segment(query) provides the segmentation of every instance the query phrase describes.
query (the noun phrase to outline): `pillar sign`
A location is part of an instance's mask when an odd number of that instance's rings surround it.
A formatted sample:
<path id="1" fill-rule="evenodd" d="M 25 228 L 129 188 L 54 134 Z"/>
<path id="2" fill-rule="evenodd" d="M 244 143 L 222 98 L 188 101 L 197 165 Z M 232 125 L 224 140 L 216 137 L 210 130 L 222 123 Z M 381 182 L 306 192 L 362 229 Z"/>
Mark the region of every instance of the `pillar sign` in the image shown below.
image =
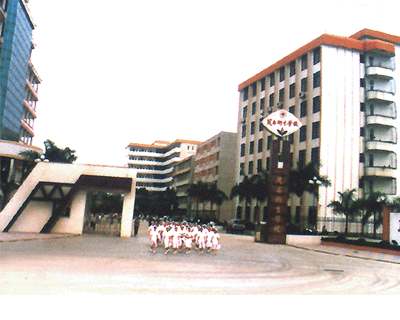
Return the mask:
<path id="1" fill-rule="evenodd" d="M 270 177 L 270 181 L 269 185 L 270 189 L 267 207 L 267 217 L 266 242 L 272 244 L 286 244 L 286 217 L 288 210 L 287 204 L 289 195 L 288 185 L 290 164 L 290 142 L 282 138 L 298 130 L 302 124 L 294 115 L 284 110 L 278 110 L 262 121 L 263 125 L 279 139 L 272 142 Z"/>

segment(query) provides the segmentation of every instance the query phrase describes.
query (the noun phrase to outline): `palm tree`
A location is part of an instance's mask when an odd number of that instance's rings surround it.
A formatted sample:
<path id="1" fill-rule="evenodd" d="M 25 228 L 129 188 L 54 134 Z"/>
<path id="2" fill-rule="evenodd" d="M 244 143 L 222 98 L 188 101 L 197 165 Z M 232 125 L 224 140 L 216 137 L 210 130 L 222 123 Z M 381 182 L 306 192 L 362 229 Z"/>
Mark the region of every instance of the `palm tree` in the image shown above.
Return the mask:
<path id="1" fill-rule="evenodd" d="M 204 210 L 204 203 L 209 197 L 208 184 L 207 184 L 202 181 L 199 181 L 195 183 L 190 185 L 187 191 L 187 195 L 192 198 L 196 199 L 196 214 L 198 217 L 199 209 L 199 203 L 202 202 L 203 204 L 203 212 Z"/>
<path id="2" fill-rule="evenodd" d="M 377 191 L 379 192 L 373 192 L 366 198 L 362 199 L 362 206 L 365 211 L 364 215 L 362 217 L 362 235 L 364 232 L 364 228 L 367 222 L 372 215 L 373 217 L 373 221 L 374 225 L 373 232 L 373 237 L 376 238 L 376 231 L 378 227 L 382 224 L 383 220 L 382 212 L 384 205 L 388 204 L 387 194 Z"/>
<path id="3" fill-rule="evenodd" d="M 251 191 L 250 191 L 252 199 L 256 199 L 256 205 L 254 213 L 254 218 L 255 222 L 259 222 L 259 202 L 262 202 L 266 200 L 269 194 L 269 177 L 268 172 L 264 170 L 260 170 L 258 173 L 250 177 L 251 185 Z"/>
<path id="4" fill-rule="evenodd" d="M 297 164 L 297 169 L 290 170 L 289 175 L 289 192 L 294 193 L 300 198 L 304 192 L 309 192 L 310 194 L 317 195 L 318 193 L 319 186 L 324 186 L 326 187 L 331 186 L 331 181 L 325 176 L 320 176 L 319 171 L 321 164 L 317 162 L 311 162 L 306 165 Z M 311 183 L 311 181 L 319 181 L 319 184 L 315 183 Z"/>
<path id="5" fill-rule="evenodd" d="M 349 220 L 354 218 L 358 214 L 359 214 L 361 209 L 360 204 L 360 200 L 356 199 L 355 196 L 356 188 L 351 190 L 346 190 L 342 192 L 338 192 L 339 196 L 339 200 L 333 201 L 327 207 L 331 207 L 335 213 L 345 215 L 346 220 L 345 225 L 345 234 L 348 235 L 348 226 Z"/>
<path id="6" fill-rule="evenodd" d="M 320 186 L 326 187 L 331 186 L 330 180 L 325 176 L 320 175 L 319 172 L 321 165 L 319 162 L 311 162 L 306 165 L 299 163 L 297 165 L 297 169 L 293 169 L 289 171 L 289 192 L 296 194 L 300 199 L 303 195 L 305 191 L 311 194 L 316 198 L 318 197 L 318 191 Z M 302 211 L 305 209 L 301 206 L 300 209 Z M 302 212 L 299 213 L 302 215 Z"/>
<path id="7" fill-rule="evenodd" d="M 219 211 L 220 207 L 224 201 L 228 199 L 227 195 L 221 190 L 217 188 L 217 184 L 216 183 L 212 183 L 209 187 L 209 199 L 211 203 L 211 211 L 213 211 L 213 205 L 214 203 L 217 204 L 218 208 L 218 213 L 217 218 L 219 221 Z"/>
<path id="8" fill-rule="evenodd" d="M 237 196 L 239 197 L 239 201 L 241 202 L 241 201 L 245 200 L 245 210 L 247 209 L 248 205 L 252 198 L 252 183 L 249 177 L 248 176 L 244 176 L 242 181 L 234 186 L 233 186 L 231 190 L 230 199 L 232 199 Z"/>

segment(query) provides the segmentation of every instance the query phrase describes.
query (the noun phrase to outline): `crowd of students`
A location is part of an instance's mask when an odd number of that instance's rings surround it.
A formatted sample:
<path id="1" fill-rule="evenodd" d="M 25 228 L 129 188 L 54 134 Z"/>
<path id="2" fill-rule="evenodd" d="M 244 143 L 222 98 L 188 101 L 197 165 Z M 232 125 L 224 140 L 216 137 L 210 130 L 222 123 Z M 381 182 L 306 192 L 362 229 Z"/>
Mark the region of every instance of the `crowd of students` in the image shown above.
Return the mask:
<path id="1" fill-rule="evenodd" d="M 167 254 L 172 249 L 173 254 L 184 251 L 188 254 L 190 254 L 193 244 L 197 250 L 200 255 L 205 251 L 215 253 L 221 248 L 220 237 L 217 229 L 213 223 L 206 225 L 190 224 L 186 222 L 168 222 L 160 221 L 158 222 L 152 221 L 149 227 L 149 233 L 151 245 L 150 252 L 154 252 L 159 245 L 164 245 L 164 253 Z"/>

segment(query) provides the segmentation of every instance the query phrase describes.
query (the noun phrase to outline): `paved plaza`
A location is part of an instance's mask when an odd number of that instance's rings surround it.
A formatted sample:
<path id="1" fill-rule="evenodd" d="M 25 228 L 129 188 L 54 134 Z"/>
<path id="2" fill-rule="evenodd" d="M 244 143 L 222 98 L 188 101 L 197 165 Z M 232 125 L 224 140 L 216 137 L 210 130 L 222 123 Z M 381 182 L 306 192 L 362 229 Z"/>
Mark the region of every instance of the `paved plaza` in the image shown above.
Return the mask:
<path id="1" fill-rule="evenodd" d="M 92 235 L 72 236 L 58 235 L 0 234 L 0 295 L 48 294 L 146 294 L 221 295 L 269 295 L 374 294 L 400 294 L 400 264 L 397 256 L 387 257 L 366 253 L 361 257 L 341 249 L 321 246 L 310 248 L 298 248 L 285 245 L 271 245 L 254 242 L 254 237 L 241 235 L 221 234 L 222 249 L 216 254 L 207 253 L 199 254 L 194 250 L 189 254 L 182 253 L 165 255 L 161 246 L 154 253 L 150 253 L 147 232 L 147 224 L 143 222 L 138 237 L 124 238 Z"/>

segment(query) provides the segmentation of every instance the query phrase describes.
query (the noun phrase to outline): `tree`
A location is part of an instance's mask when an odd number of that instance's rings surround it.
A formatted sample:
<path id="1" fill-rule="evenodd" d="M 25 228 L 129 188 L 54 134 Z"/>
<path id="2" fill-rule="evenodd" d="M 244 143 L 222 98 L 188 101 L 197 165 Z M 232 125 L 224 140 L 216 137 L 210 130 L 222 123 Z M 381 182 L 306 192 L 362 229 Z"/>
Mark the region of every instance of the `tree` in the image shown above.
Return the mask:
<path id="1" fill-rule="evenodd" d="M 345 234 L 348 235 L 348 224 L 349 220 L 353 218 L 360 213 L 361 208 L 359 200 L 355 198 L 356 189 L 346 190 L 342 192 L 338 192 L 339 196 L 339 200 L 333 201 L 327 207 L 331 207 L 335 213 L 345 215 L 346 220 L 345 225 Z"/>
<path id="2" fill-rule="evenodd" d="M 306 192 L 307 192 L 316 196 L 318 193 L 319 186 L 324 186 L 326 187 L 331 186 L 331 181 L 325 176 L 320 176 L 319 171 L 321 164 L 317 162 L 311 162 L 306 165 L 297 164 L 297 169 L 290 170 L 289 175 L 289 192 L 293 193 L 300 197 Z M 315 183 L 311 183 L 311 181 L 319 181 L 320 184 Z"/>
<path id="3" fill-rule="evenodd" d="M 77 160 L 77 156 L 75 154 L 76 151 L 69 148 L 69 147 L 62 149 L 56 146 L 54 142 L 50 140 L 47 140 L 44 142 L 45 146 L 45 151 L 44 155 L 46 159 L 50 162 L 65 163 L 72 163 Z"/>
<path id="4" fill-rule="evenodd" d="M 208 184 L 207 184 L 202 181 L 199 181 L 195 183 L 190 185 L 187 191 L 187 195 L 191 198 L 196 200 L 196 215 L 198 215 L 199 211 L 199 203 L 203 202 L 203 211 L 204 209 L 204 202 L 211 197 L 209 197 L 209 189 Z"/>
<path id="5" fill-rule="evenodd" d="M 297 165 L 297 169 L 293 169 L 289 171 L 289 192 L 296 194 L 300 199 L 303 195 L 305 191 L 311 194 L 316 198 L 318 197 L 318 191 L 320 186 L 329 187 L 331 184 L 330 180 L 326 176 L 322 176 L 318 173 L 321 166 L 320 162 L 311 162 L 306 165 L 299 163 Z M 301 206 L 300 209 L 302 211 L 305 209 Z M 299 213 L 302 215 L 302 212 Z"/>
<path id="6" fill-rule="evenodd" d="M 227 195 L 221 190 L 217 188 L 217 184 L 216 183 L 212 183 L 209 187 L 209 200 L 211 203 L 211 211 L 213 211 L 213 204 L 215 203 L 218 207 L 218 213 L 217 217 L 219 221 L 219 211 L 220 207 L 224 201 L 228 199 Z"/>
<path id="7" fill-rule="evenodd" d="M 377 191 L 379 192 L 373 192 L 366 197 L 367 198 L 362 199 L 361 203 L 362 207 L 365 211 L 364 215 L 362 217 L 362 235 L 364 232 L 364 228 L 367 222 L 372 215 L 373 217 L 373 222 L 374 226 L 373 231 L 373 237 L 376 238 L 376 231 L 378 227 L 382 224 L 383 220 L 382 212 L 384 205 L 388 204 L 387 194 Z"/>
<path id="8" fill-rule="evenodd" d="M 249 177 L 245 175 L 240 183 L 233 186 L 231 190 L 230 199 L 232 199 L 237 196 L 238 197 L 240 202 L 244 200 L 245 200 L 245 210 L 247 209 L 248 205 L 252 198 L 252 183 Z"/>

